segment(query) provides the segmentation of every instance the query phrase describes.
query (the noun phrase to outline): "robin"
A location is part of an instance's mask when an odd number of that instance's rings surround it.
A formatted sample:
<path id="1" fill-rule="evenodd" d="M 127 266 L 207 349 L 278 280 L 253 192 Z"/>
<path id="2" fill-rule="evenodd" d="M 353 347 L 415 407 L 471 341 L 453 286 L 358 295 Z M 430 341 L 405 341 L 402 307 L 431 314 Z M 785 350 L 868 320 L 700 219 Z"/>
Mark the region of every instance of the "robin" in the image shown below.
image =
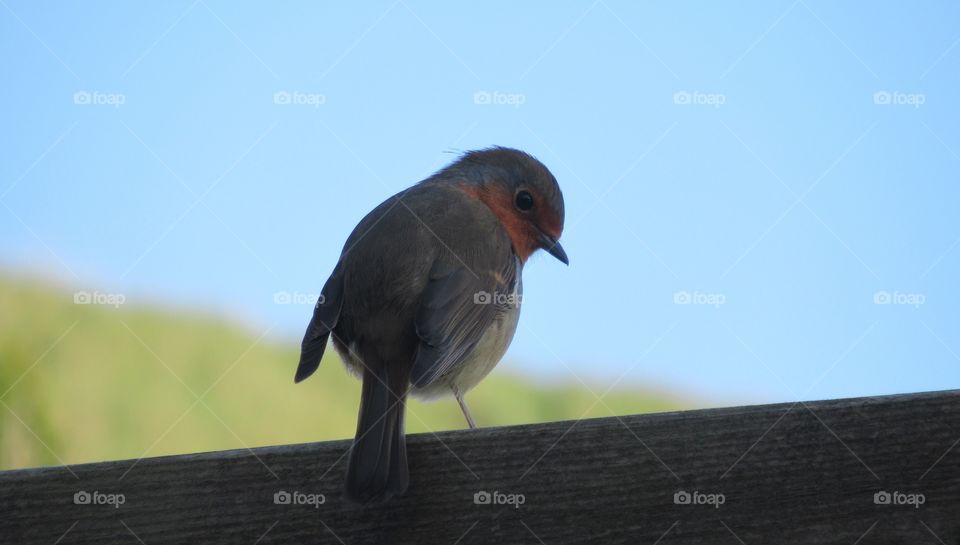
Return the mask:
<path id="1" fill-rule="evenodd" d="M 517 149 L 495 147 L 466 153 L 441 171 L 384 201 L 360 221 L 347 240 L 335 268 L 325 284 L 304 337 L 295 382 L 308 378 L 318 367 L 329 337 L 350 372 L 362 379 L 362 392 L 355 439 L 350 454 L 344 494 L 350 499 L 364 504 L 404 494 L 409 483 L 404 430 L 405 402 L 408 394 L 427 399 L 453 394 L 471 428 L 477 427 L 463 397 L 495 367 L 509 346 L 517 326 L 522 296 L 522 268 L 532 253 L 541 248 L 567 265 L 569 260 L 559 242 L 564 222 L 564 201 L 555 177 L 539 160 Z"/>

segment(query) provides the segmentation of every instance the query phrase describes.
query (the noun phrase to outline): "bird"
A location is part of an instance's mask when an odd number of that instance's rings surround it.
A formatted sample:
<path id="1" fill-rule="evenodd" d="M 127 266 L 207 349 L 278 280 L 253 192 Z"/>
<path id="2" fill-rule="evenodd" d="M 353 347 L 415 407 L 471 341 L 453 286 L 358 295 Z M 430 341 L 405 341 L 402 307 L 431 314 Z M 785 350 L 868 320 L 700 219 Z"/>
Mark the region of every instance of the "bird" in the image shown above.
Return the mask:
<path id="1" fill-rule="evenodd" d="M 360 504 L 379 503 L 404 494 L 410 486 L 404 427 L 407 396 L 429 399 L 452 395 L 457 401 L 470 428 L 477 427 L 463 397 L 499 363 L 515 335 L 522 299 L 522 269 L 532 254 L 541 249 L 568 266 L 568 256 L 559 241 L 564 225 L 564 199 L 555 177 L 543 163 L 522 150 L 497 146 L 462 153 L 457 159 L 434 174 L 385 200 L 360 221 L 347 239 L 335 267 L 323 286 L 303 338 L 294 382 L 302 382 L 318 369 L 329 338 L 349 371 L 363 381 L 356 433 L 350 451 L 344 487 L 344 497 Z"/>

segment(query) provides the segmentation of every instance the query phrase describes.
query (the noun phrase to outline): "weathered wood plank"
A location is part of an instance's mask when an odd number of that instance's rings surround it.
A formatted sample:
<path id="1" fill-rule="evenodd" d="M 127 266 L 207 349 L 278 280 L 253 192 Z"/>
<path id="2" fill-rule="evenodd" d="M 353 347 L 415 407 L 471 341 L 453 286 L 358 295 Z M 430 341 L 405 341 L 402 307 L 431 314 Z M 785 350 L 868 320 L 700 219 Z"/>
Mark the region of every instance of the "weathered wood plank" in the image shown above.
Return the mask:
<path id="1" fill-rule="evenodd" d="M 340 491 L 349 441 L 342 441 L 211 453 L 72 466 L 0 472 L 0 540 L 4 543 L 147 543 L 413 543 L 417 544 L 522 543 L 812 543 L 865 544 L 880 543 L 960 543 L 960 390 L 918 394 L 680 412 L 409 436 L 412 487 L 407 495 L 388 504 L 364 508 L 343 502 Z M 325 495 L 323 505 L 276 505 L 274 495 L 282 491 Z M 473 498 L 481 491 L 523 495 L 523 505 L 477 505 Z M 873 495 L 882 491 L 922 495 L 923 505 L 877 505 Z M 122 506 L 92 504 L 110 497 L 98 497 L 88 505 L 74 503 L 78 491 L 124 495 Z M 676 504 L 674 495 L 681 491 L 704 493 L 695 500 L 723 500 L 722 506 Z M 920 501 L 921 496 L 897 496 L 893 501 Z"/>

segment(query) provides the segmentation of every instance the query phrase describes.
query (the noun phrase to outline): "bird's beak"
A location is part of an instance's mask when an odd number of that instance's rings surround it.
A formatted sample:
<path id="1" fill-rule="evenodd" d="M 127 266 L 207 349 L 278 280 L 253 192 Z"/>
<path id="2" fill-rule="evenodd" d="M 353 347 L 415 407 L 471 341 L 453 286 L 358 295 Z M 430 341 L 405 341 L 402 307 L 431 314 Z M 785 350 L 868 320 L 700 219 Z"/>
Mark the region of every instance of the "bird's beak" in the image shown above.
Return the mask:
<path id="1" fill-rule="evenodd" d="M 551 255 L 566 265 L 569 265 L 568 256 L 557 239 L 541 231 L 540 233 L 539 240 L 541 247 Z"/>

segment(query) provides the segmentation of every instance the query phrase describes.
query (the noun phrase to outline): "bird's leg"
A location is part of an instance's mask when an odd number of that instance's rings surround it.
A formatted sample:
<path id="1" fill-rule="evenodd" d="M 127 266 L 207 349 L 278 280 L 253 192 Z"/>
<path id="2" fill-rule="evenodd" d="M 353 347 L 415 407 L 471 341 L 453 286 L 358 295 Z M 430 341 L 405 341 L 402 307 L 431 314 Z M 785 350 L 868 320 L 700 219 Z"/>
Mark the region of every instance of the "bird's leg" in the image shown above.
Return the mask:
<path id="1" fill-rule="evenodd" d="M 457 387 L 453 387 L 453 392 L 456 399 L 466 419 L 468 424 L 471 429 L 478 429 L 474 421 L 470 411 L 465 402 L 461 393 Z"/>

